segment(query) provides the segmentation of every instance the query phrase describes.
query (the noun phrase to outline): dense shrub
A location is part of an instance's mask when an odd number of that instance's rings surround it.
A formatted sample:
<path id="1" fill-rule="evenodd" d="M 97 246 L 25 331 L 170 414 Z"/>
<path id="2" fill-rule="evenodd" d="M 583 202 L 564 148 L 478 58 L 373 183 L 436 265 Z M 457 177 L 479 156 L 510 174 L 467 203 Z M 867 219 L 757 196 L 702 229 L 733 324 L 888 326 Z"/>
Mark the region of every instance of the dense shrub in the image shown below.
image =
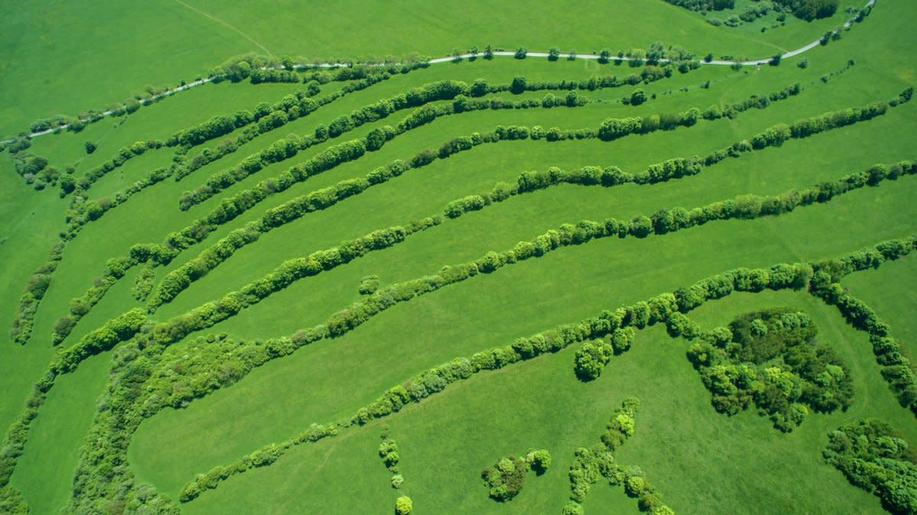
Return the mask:
<path id="1" fill-rule="evenodd" d="M 51 368 L 55 374 L 70 372 L 85 358 L 111 349 L 118 343 L 129 339 L 138 333 L 147 320 L 146 312 L 139 308 L 134 308 L 115 318 L 108 321 L 99 328 L 87 334 L 77 343 L 61 352 Z"/>
<path id="2" fill-rule="evenodd" d="M 505 502 L 512 499 L 521 491 L 528 471 L 533 470 L 539 475 L 543 474 L 550 465 L 551 460 L 550 453 L 546 450 L 531 451 L 522 457 L 509 456 L 501 458 L 497 463 L 483 470 L 481 476 L 489 492 L 489 496 L 496 501 Z"/>
<path id="3" fill-rule="evenodd" d="M 897 433 L 889 425 L 874 419 L 867 419 L 843 426 L 829 434 L 829 443 L 823 453 L 824 459 L 843 473 L 851 483 L 879 497 L 884 508 L 891 513 L 898 514 L 917 513 L 917 490 L 914 486 L 917 482 L 917 462 L 913 448 Z"/>
<path id="4" fill-rule="evenodd" d="M 835 14 L 839 3 L 839 0 L 775 0 L 775 3 L 788 9 L 796 16 L 802 19 L 810 21 L 814 19 L 829 17 Z"/>
<path id="5" fill-rule="evenodd" d="M 852 401 L 853 387 L 849 370 L 839 359 L 830 347 L 816 342 L 817 329 L 806 313 L 778 309 L 745 314 L 732 322 L 727 330 L 703 336 L 689 348 L 688 357 L 700 373 L 704 383 L 713 396 L 712 402 L 717 411 L 733 415 L 753 404 L 763 413 L 769 415 L 775 427 L 783 431 L 790 431 L 801 423 L 810 409 L 819 412 L 830 412 L 840 409 L 846 410 Z"/>
<path id="6" fill-rule="evenodd" d="M 30 277 L 25 290 L 19 300 L 17 311 L 10 334 L 14 343 L 24 344 L 29 340 L 33 327 L 35 315 L 39 305 L 51 283 L 53 274 L 62 258 L 64 246 L 62 242 L 52 247 L 48 260 L 39 267 Z"/>
<path id="7" fill-rule="evenodd" d="M 413 511 L 413 502 L 411 498 L 406 496 L 401 496 L 396 500 L 395 509 L 395 515 L 410 515 Z"/>
<path id="8" fill-rule="evenodd" d="M 910 360 L 905 350 L 895 338 L 890 335 L 888 327 L 867 304 L 851 295 L 839 284 L 831 281 L 851 272 L 879 266 L 886 259 L 898 259 L 917 247 L 917 239 L 912 239 L 887 242 L 870 251 L 865 251 L 852 254 L 843 259 L 820 263 L 816 265 L 817 272 L 811 284 L 812 293 L 830 304 L 835 305 L 847 321 L 856 328 L 867 333 L 882 374 L 895 394 L 900 404 L 917 414 L 917 384 Z"/>
<path id="9" fill-rule="evenodd" d="M 610 361 L 612 354 L 621 354 L 630 348 L 636 333 L 631 327 L 615 329 L 603 339 L 584 343 L 582 347 L 576 352 L 574 360 L 574 372 L 581 381 L 590 381 L 599 377 L 604 367 Z"/>

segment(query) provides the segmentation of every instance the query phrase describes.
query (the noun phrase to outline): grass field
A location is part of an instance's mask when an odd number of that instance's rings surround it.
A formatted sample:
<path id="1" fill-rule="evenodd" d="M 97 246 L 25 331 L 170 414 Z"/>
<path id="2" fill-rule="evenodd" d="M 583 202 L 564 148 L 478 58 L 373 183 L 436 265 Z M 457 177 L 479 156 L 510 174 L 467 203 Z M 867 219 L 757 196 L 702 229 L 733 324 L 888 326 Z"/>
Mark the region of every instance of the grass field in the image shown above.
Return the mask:
<path id="1" fill-rule="evenodd" d="M 407 68 L 356 67 L 356 72 L 290 70 L 297 82 L 218 81 L 168 96 L 124 116 L 106 116 L 80 130 L 6 142 L 0 160 L 0 323 L 0 426 L 8 429 L 0 459 L 0 513 L 392 513 L 398 496 L 411 497 L 414 513 L 577 513 L 568 505 L 576 449 L 598 446 L 611 416 L 629 396 L 639 398 L 635 433 L 613 452 L 616 464 L 641 470 L 660 498 L 653 501 L 600 477 L 577 508 L 592 513 L 638 512 L 719 513 L 878 513 L 892 510 L 821 457 L 833 430 L 869 418 L 881 419 L 917 446 L 912 357 L 915 351 L 917 180 L 913 175 L 917 108 L 910 98 L 917 66 L 910 28 L 917 6 L 884 0 L 836 39 L 773 66 L 707 66 L 702 59 L 762 59 L 803 46 L 854 17 L 861 3 L 841 0 L 835 15 L 809 22 L 774 12 L 734 27 L 711 24 L 761 3 L 737 0 L 733 9 L 698 13 L 660 0 L 543 4 L 515 2 L 458 4 L 341 2 L 320 6 L 179 0 L 136 4 L 43 2 L 0 6 L 0 136 L 22 134 L 38 119 L 105 109 L 145 90 L 190 82 L 245 53 L 302 63 L 440 57 L 476 48 L 561 50 L 559 59 L 498 57 Z M 848 409 L 809 413 L 793 431 L 782 432 L 755 406 L 734 415 L 722 414 L 687 354 L 692 343 L 747 313 L 778 307 L 804 311 L 849 373 L 853 392 Z M 632 350 L 612 357 L 599 378 L 587 382 L 573 372 L 587 336 L 564 333 L 564 347 L 529 356 L 516 349 L 510 362 L 482 367 L 480 353 L 607 313 L 739 268 L 767 268 L 782 262 L 813 267 L 802 288 L 742 291 L 667 312 L 637 332 Z M 521 493 L 503 503 L 490 498 L 480 472 L 504 456 L 521 456 L 533 449 L 548 449 L 553 461 L 544 475 L 527 474 Z M 614 168 L 641 178 L 610 185 L 562 183 L 526 191 L 524 176 L 551 169 Z M 523 257 L 518 243 L 612 219 L 623 226 L 618 237 L 575 238 L 537 257 Z M 615 62 L 613 56 L 657 43 L 680 46 L 694 55 L 680 63 Z M 872 352 L 882 330 L 843 311 L 853 297 L 883 322 L 898 353 Z M 907 250 L 875 266 L 852 264 L 861 250 L 898 239 Z M 790 210 L 740 212 L 751 194 L 795 203 Z M 463 356 L 474 369 L 436 386 L 437 367 Z M 680 159 L 694 168 L 683 176 L 652 178 L 657 163 Z M 635 120 L 643 129 L 611 139 L 600 128 L 609 120 Z M 236 117 L 233 125 L 193 140 L 182 138 L 217 117 Z M 666 334 L 679 310 L 697 325 L 699 336 Z M 384 434 L 397 443 L 400 461 L 388 471 L 378 450 Z M 678 207 L 704 220 L 668 230 L 659 227 Z M 384 410 L 376 399 L 401 384 L 411 400 Z M 883 106 L 880 114 L 838 123 L 844 113 L 875 103 Z M 825 191 L 844 176 L 847 189 L 804 203 L 797 192 Z M 788 128 L 826 113 L 816 134 L 801 136 Z M 446 81 L 462 81 L 461 92 L 418 99 Z M 358 248 L 352 241 L 385 229 L 397 237 Z M 456 216 L 449 210 L 471 194 L 490 199 Z M 567 58 L 567 51 L 595 54 L 611 49 L 611 62 Z M 755 137 L 783 124 L 788 135 L 775 144 Z M 903 483 L 898 495 L 917 504 L 917 491 Z M 36 174 L 25 167 L 37 157 L 48 164 Z M 344 145 L 359 145 L 358 154 L 341 158 Z M 736 215 L 710 215 L 728 204 Z M 799 94 L 775 95 L 796 83 Z M 638 217 L 651 217 L 647 236 Z"/>

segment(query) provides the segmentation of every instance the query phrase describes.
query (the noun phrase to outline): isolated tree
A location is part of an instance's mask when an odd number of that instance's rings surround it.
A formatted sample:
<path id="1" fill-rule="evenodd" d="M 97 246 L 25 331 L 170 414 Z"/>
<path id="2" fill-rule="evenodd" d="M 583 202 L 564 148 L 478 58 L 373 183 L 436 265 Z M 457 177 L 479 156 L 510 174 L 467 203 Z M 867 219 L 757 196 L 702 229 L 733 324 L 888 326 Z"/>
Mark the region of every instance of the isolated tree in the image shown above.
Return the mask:
<path id="1" fill-rule="evenodd" d="M 558 51 L 560 50 L 555 47 L 551 47 L 553 48 L 549 49 L 548 56 L 548 60 L 551 61 L 558 61 L 560 52 Z"/>
<path id="2" fill-rule="evenodd" d="M 87 154 L 91 154 L 94 153 L 97 147 L 93 142 L 89 141 L 86 141 L 84 146 Z"/>
<path id="3" fill-rule="evenodd" d="M 375 128 L 367 135 L 366 142 L 366 147 L 368 151 L 374 151 L 379 149 L 385 144 L 386 138 L 385 131 L 380 128 Z"/>
<path id="4" fill-rule="evenodd" d="M 396 500 L 395 509 L 395 515 L 410 515 L 413 511 L 413 503 L 411 498 L 406 496 L 401 496 Z"/>
<path id="5" fill-rule="evenodd" d="M 635 106 L 643 104 L 647 98 L 643 90 L 639 89 L 634 91 L 631 95 L 630 100 L 630 104 Z"/>

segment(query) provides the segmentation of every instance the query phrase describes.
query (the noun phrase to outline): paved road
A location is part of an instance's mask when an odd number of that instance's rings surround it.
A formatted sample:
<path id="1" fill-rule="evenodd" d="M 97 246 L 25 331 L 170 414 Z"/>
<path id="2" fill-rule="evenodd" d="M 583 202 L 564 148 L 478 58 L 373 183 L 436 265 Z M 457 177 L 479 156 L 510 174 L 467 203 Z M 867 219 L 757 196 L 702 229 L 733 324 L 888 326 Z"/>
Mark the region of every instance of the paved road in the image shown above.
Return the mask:
<path id="1" fill-rule="evenodd" d="M 755 66 L 764 65 L 770 62 L 772 58 L 767 58 L 749 61 L 726 61 L 722 60 L 700 61 L 700 65 L 729 66 L 737 65 L 746 66 Z M 213 78 L 204 78 L 166 91 L 150 99 L 155 100 L 211 82 Z M 787 59 L 804 53 L 820 45 L 821 37 L 819 39 L 797 49 L 782 54 L 780 59 Z M 483 55 L 466 53 L 458 56 L 451 56 L 432 59 L 426 62 L 430 65 L 451 62 L 458 58 L 465 59 Z M 308 65 L 296 65 L 296 69 L 319 68 L 333 68 L 350 66 L 350 63 L 319 63 Z M 31 133 L 30 138 L 40 137 L 58 131 L 67 129 L 67 124 L 53 129 Z M 600 56 L 593 54 L 574 54 L 576 59 L 593 60 L 598 60 Z M 516 52 L 500 51 L 494 51 L 493 56 L 498 57 L 514 57 Z M 526 57 L 549 57 L 549 53 L 535 52 L 527 52 Z M 634 58 L 611 56 L 612 60 L 632 61 Z M 863 8 L 869 8 L 875 6 L 876 0 L 868 0 Z M 844 23 L 843 28 L 849 28 L 854 20 L 849 20 Z M 109 116 L 115 112 L 110 110 L 101 113 L 102 116 Z M 367 66 L 386 66 L 386 64 L 371 63 Z M 560 57 L 565 58 L 571 54 L 561 52 Z M 661 59 L 660 62 L 670 62 L 666 59 Z M 0 143 L 6 143 L 13 140 L 5 140 Z"/>

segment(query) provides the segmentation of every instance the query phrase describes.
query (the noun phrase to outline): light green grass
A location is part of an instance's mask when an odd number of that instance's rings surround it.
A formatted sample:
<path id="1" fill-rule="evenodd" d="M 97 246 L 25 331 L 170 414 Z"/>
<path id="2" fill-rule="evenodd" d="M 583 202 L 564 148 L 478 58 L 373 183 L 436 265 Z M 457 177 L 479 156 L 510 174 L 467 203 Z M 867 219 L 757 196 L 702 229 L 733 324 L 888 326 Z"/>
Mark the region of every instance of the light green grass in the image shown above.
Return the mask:
<path id="1" fill-rule="evenodd" d="M 0 134 L 15 134 L 40 117 L 98 109 L 142 91 L 147 86 L 176 86 L 179 80 L 193 80 L 228 58 L 247 52 L 315 58 L 378 58 L 416 53 L 437 56 L 488 44 L 509 49 L 521 46 L 544 51 L 553 46 L 585 53 L 596 52 L 605 47 L 617 50 L 646 47 L 655 40 L 680 45 L 701 54 L 708 52 L 761 57 L 779 49 L 800 47 L 842 20 L 843 15 L 811 24 L 791 20 L 799 29 L 752 35 L 712 26 L 693 13 L 659 1 L 621 0 L 612 5 L 595 1 L 573 5 L 533 5 L 523 2 L 452 2 L 432 4 L 412 0 L 393 5 L 349 1 L 334 4 L 305 6 L 289 1 L 257 5 L 217 1 L 156 1 L 137 6 L 108 1 L 85 5 L 44 1 L 24 9 L 17 4 L 7 4 L 0 13 L 5 26 L 0 46 L 8 57 L 0 86 L 8 100 L 0 114 Z"/>
<path id="2" fill-rule="evenodd" d="M 849 413 L 812 417 L 793 435 L 780 435 L 753 413 L 730 418 L 715 414 L 697 375 L 684 357 L 684 342 L 671 340 L 659 329 L 642 332 L 634 351 L 612 362 L 600 382 L 582 386 L 571 375 L 573 349 L 475 378 L 385 421 L 402 450 L 405 489 L 420 512 L 558 512 L 570 490 L 566 475 L 574 447 L 594 444 L 611 411 L 629 394 L 643 398 L 636 436 L 620 451 L 620 462 L 642 466 L 669 505 L 683 513 L 747 513 L 771 507 L 778 511 L 875 512 L 879 503 L 817 459 L 829 429 L 860 416 L 880 416 L 914 437 L 913 419 L 898 407 L 877 370 L 865 337 L 844 324 L 837 311 L 802 293 L 734 297 L 702 308 L 696 316 L 704 325 L 724 323 L 740 312 L 776 305 L 795 305 L 813 313 L 826 342 L 835 346 L 855 372 L 856 400 Z M 129 465 L 139 478 L 172 497 L 193 475 L 295 434 L 311 424 L 348 416 L 389 387 L 438 363 L 655 294 L 731 268 L 828 257 L 915 231 L 914 178 L 907 177 L 780 217 L 719 223 L 647 240 L 601 240 L 502 269 L 393 308 L 340 339 L 321 342 L 253 371 L 248 377 L 179 411 L 166 410 L 142 424 L 130 447 Z M 639 88 L 658 97 L 635 109 L 616 102 L 636 87 L 582 93 L 604 102 L 577 109 L 479 112 L 447 117 L 391 141 L 384 148 L 271 197 L 158 271 L 158 279 L 228 233 L 282 202 L 462 135 L 510 124 L 595 128 L 605 118 L 707 107 L 802 82 L 804 94 L 731 119 L 607 143 L 591 141 L 550 144 L 526 141 L 487 145 L 413 172 L 270 233 L 240 251 L 151 317 L 160 322 L 247 284 L 287 260 L 381 228 L 438 212 L 453 198 L 485 191 L 525 170 L 615 164 L 630 172 L 672 157 L 706 153 L 779 123 L 889 97 L 914 84 L 917 60 L 905 41 L 917 6 L 883 1 L 865 22 L 824 48 L 811 51 L 805 71 L 790 61 L 754 70 L 707 67 Z M 662 207 L 690 207 L 748 192 L 771 194 L 913 156 L 917 109 L 912 102 L 874 120 L 728 161 L 687 179 L 646 187 L 591 188 L 564 186 L 516 198 L 421 233 L 408 241 L 289 287 L 212 329 L 248 339 L 280 336 L 317 323 L 357 299 L 360 278 L 377 273 L 385 286 L 513 245 L 564 222 L 648 214 Z M 757 34 L 757 26 L 713 29 L 701 16 L 658 1 L 623 0 L 611 6 L 434 5 L 291 7 L 287 2 L 258 7 L 193 0 L 185 2 L 239 29 L 273 52 L 316 57 L 405 54 L 417 49 L 438 55 L 470 45 L 591 50 L 648 46 L 654 40 L 680 44 L 700 53 L 764 56 L 807 43 L 845 16 L 811 23 L 788 19 L 787 26 Z M 0 66 L 0 136 L 41 116 L 101 107 L 149 84 L 162 85 L 192 78 L 231 55 L 258 48 L 250 39 L 174 1 L 126 7 L 107 2 L 90 6 L 45 3 L 0 7 L 0 46 L 11 58 Z M 37 315 L 33 340 L 21 349 L 0 337 L 0 428 L 13 421 L 53 354 L 49 334 L 54 323 L 103 270 L 105 260 L 123 254 L 136 242 L 159 242 L 235 194 L 328 148 L 334 140 L 264 169 L 187 212 L 177 210 L 180 195 L 290 133 L 308 134 L 342 114 L 425 83 L 446 79 L 508 83 L 515 75 L 534 80 L 578 79 L 640 70 L 594 62 L 498 59 L 435 66 L 383 81 L 258 138 L 182 180 L 157 183 L 86 227 L 68 249 Z M 190 513 L 389 512 L 397 495 L 376 452 L 382 422 L 295 450 L 273 465 L 235 478 L 184 507 Z M 82 174 L 134 141 L 162 137 L 211 117 L 279 99 L 303 85 L 220 84 L 181 93 L 122 119 L 106 119 L 82 131 L 37 139 L 31 151 Z M 86 362 L 75 375 L 60 379 L 37 419 L 13 481 L 37 513 L 53 512 L 68 500 L 75 464 L 108 374 L 110 353 Z M 5 154 L 0 162 L 0 332 L 10 327 L 21 290 L 63 229 L 68 200 L 23 185 Z M 914 257 L 843 280 L 852 293 L 869 303 L 913 351 Z M 504 507 L 489 500 L 478 473 L 498 457 L 531 447 L 549 448 L 556 462 L 545 478 L 529 477 L 522 495 Z M 130 292 L 136 270 L 120 281 L 77 327 L 65 346 L 137 304 Z M 172 158 L 170 149 L 139 157 L 94 184 L 89 197 L 108 197 Z M 636 502 L 600 482 L 585 504 L 590 513 L 635 510 Z M 407 116 L 406 110 L 340 137 L 347 141 Z M 818 78 L 839 70 L 851 59 L 857 64 L 824 84 Z M 503 99 L 540 98 L 544 93 L 506 94 Z M 91 140 L 100 146 L 88 157 L 82 145 Z M 168 353 L 193 351 L 180 341 Z"/>
<path id="3" fill-rule="evenodd" d="M 868 271 L 842 279 L 842 285 L 849 289 L 850 293 L 866 303 L 875 310 L 879 317 L 891 326 L 891 333 L 909 353 L 912 358 L 917 350 L 917 320 L 914 316 L 913 308 L 917 303 L 917 259 L 909 257 L 886 267 Z"/>

